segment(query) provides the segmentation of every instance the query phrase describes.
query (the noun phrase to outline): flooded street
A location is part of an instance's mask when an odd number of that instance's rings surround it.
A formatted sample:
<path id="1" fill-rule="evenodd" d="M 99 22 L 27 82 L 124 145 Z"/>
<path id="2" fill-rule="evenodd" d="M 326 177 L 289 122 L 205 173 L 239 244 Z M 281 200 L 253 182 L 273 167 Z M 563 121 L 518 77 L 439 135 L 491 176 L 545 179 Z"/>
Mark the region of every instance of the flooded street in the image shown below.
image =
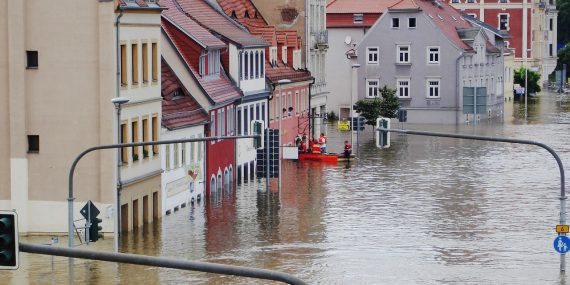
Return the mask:
<path id="1" fill-rule="evenodd" d="M 559 217 L 560 176 L 556 161 L 547 151 L 536 146 L 393 134 L 390 149 L 376 149 L 370 126 L 359 137 L 359 160 L 334 164 L 283 162 L 283 188 L 266 194 L 264 180 L 247 182 L 236 187 L 233 193 L 224 193 L 220 203 L 188 206 L 163 218 L 161 222 L 123 236 L 121 252 L 125 252 L 270 269 L 292 274 L 312 284 L 567 284 L 559 275 L 560 258 L 552 246 Z M 69 283 L 86 284 L 268 284 L 268 281 L 132 265 L 76 260 L 73 276 L 69 276 L 66 258 L 21 253 L 20 271 L 0 271 L 0 279 L 12 284 L 54 284 Z M 567 169 L 570 164 L 570 103 L 560 104 L 557 95 L 543 93 L 538 102 L 528 105 L 528 124 L 524 119 L 524 105 L 506 101 L 504 122 L 449 126 L 404 124 L 405 129 L 458 133 L 532 140 L 545 143 L 556 151 Z M 328 150 L 339 152 L 348 134 L 330 125 Z M 113 238 L 106 238 L 88 248 L 112 251 Z M 24 238 L 25 242 L 49 243 L 49 237 Z M 66 240 L 60 239 L 59 245 L 66 246 Z M 401 124 L 393 123 L 391 128 L 399 128 Z"/>

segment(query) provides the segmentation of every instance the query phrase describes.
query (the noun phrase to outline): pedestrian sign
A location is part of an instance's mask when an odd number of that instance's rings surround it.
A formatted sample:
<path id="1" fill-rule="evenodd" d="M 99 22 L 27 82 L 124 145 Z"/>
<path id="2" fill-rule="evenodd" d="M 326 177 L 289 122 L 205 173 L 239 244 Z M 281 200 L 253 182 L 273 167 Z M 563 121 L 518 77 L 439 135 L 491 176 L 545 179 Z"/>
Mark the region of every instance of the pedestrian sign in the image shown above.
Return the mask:
<path id="1" fill-rule="evenodd" d="M 561 235 L 557 237 L 556 237 L 553 244 L 555 250 L 559 253 L 563 254 L 569 251 L 570 249 L 570 238 L 569 238 L 566 236 Z"/>
<path id="2" fill-rule="evenodd" d="M 569 225 L 557 225 L 556 228 L 556 232 L 559 233 L 569 233 Z"/>

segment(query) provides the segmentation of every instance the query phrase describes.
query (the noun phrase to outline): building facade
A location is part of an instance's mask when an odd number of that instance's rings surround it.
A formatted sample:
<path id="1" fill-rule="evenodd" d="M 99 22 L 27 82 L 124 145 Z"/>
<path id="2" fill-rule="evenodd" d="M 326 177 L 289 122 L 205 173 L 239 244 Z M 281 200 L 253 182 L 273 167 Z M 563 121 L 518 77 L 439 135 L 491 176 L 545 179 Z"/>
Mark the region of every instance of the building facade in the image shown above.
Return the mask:
<path id="1" fill-rule="evenodd" d="M 5 1 L 1 2 L 0 39 L 0 79 L 3 83 L 0 98 L 2 125 L 8 127 L 0 128 L 0 209 L 16 209 L 19 215 L 19 228 L 22 233 L 59 233 L 67 231 L 68 174 L 73 161 L 82 151 L 93 146 L 118 142 L 116 112 L 111 99 L 118 96 L 130 96 L 131 104 L 125 107 L 122 118 L 124 125 L 131 127 L 134 121 L 138 129 L 132 136 L 140 141 L 145 137 L 159 136 L 153 129 L 153 118 L 160 123 L 160 75 L 152 72 L 152 64 L 160 53 L 159 28 L 160 6 L 141 1 L 137 4 L 114 1 L 88 1 L 77 6 L 76 1 L 58 0 L 54 1 Z M 74 173 L 74 218 L 80 219 L 79 211 L 89 199 L 101 210 L 103 232 L 113 232 L 114 212 L 117 189 L 117 157 L 114 151 L 96 151 L 81 159 Z M 152 153 L 144 157 L 143 149 L 139 148 L 134 152 L 130 149 L 124 157 L 124 176 L 123 206 L 129 214 L 124 229 L 158 219 L 160 179 L 158 154 Z M 137 84 L 133 83 L 133 75 L 123 71 L 127 84 L 122 85 L 121 78 L 117 78 L 117 63 L 116 20 L 122 8 L 130 5 L 135 9 L 123 11 L 124 30 L 119 42 L 125 45 L 126 61 L 132 62 L 128 54 L 134 50 L 137 57 L 135 69 Z M 74 17 L 62 17 L 58 13 L 45 13 L 55 6 L 64 8 Z M 148 103 L 136 105 L 141 96 L 148 99 Z M 138 211 L 137 222 L 133 221 L 131 213 Z M 142 174 L 159 173 L 139 180 Z M 133 153 L 139 154 L 138 160 L 134 160 Z M 80 220 L 75 226 L 85 226 Z M 80 27 L 97 27 L 97 29 L 85 29 Z M 134 200 L 139 206 L 133 210 Z M 151 52 L 154 45 L 156 57 Z"/>
<path id="2" fill-rule="evenodd" d="M 501 37 L 491 39 L 482 27 L 474 26 L 457 11 L 446 3 L 423 1 L 401 1 L 389 7 L 367 33 L 357 48 L 358 62 L 361 66 L 357 73 L 358 99 L 374 98 L 381 95 L 379 89 L 385 85 L 395 89 L 402 109 L 407 110 L 407 118 L 409 123 L 427 123 L 456 124 L 475 119 L 487 119 L 502 116 L 504 100 L 503 85 L 504 69 L 502 51 L 503 46 Z M 480 96 L 476 116 L 465 109 L 463 98 L 464 94 L 475 91 L 484 94 L 485 104 Z"/>
<path id="3" fill-rule="evenodd" d="M 495 1 L 475 0 L 451 0 L 450 3 L 456 8 L 479 20 L 489 24 L 499 30 L 509 33 L 513 37 L 507 41 L 507 47 L 514 50 L 514 61 L 517 66 L 525 65 L 532 69 L 540 72 L 543 82 L 547 80 L 549 74 L 553 72 L 556 66 L 557 56 L 557 21 L 558 13 L 555 0 L 534 0 L 530 1 L 524 0 L 499 0 Z"/>

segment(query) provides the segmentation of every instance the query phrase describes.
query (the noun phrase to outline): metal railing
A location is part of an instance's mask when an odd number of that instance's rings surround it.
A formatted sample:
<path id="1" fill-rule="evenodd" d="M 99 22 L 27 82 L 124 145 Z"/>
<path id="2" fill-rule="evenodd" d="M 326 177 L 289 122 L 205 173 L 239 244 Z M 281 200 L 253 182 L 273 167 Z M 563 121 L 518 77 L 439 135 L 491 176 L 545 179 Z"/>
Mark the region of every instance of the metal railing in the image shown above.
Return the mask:
<path id="1" fill-rule="evenodd" d="M 301 285 L 308 284 L 298 278 L 289 274 L 271 270 L 251 268 L 240 266 L 183 260 L 168 258 L 122 253 L 117 253 L 74 249 L 35 244 L 19 243 L 19 250 L 23 252 L 84 259 L 124 263 L 186 270 L 230 275 L 260 279 L 278 281 L 290 284 Z"/>

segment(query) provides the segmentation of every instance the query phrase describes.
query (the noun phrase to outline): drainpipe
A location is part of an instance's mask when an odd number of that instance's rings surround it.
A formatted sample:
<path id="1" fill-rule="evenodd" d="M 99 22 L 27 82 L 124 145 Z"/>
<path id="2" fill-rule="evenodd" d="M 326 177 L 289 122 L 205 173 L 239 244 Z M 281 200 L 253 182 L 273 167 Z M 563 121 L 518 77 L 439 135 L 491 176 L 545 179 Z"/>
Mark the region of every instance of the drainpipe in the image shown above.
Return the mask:
<path id="1" fill-rule="evenodd" d="M 312 78 L 312 82 L 309 83 L 309 87 L 308 98 L 309 102 L 308 119 L 309 137 L 309 139 L 312 139 L 313 135 L 311 127 L 312 114 L 311 113 L 312 109 L 311 102 L 311 92 L 312 86 L 315 82 L 315 78 L 314 77 L 310 77 Z"/>
<path id="2" fill-rule="evenodd" d="M 460 91 L 460 86 L 461 79 L 459 71 L 460 71 L 459 64 L 459 60 L 464 57 L 463 56 L 463 51 L 461 51 L 458 58 L 456 60 L 456 85 L 457 95 L 455 96 L 456 106 L 456 124 L 459 124 L 460 120 L 460 116 L 459 112 L 460 108 L 459 103 L 459 97 L 460 97 L 462 93 Z"/>
<path id="3" fill-rule="evenodd" d="M 120 212 L 120 197 L 122 189 L 121 172 L 121 167 L 120 163 L 121 155 L 121 150 L 117 149 L 116 153 L 117 157 L 115 161 L 116 161 L 117 165 L 117 180 L 116 207 L 114 231 L 114 248 L 115 252 L 119 252 L 119 246 L 120 224 L 121 219 Z M 117 74 L 116 83 L 116 98 L 120 97 L 121 73 L 121 60 L 120 39 L 119 35 L 120 29 L 120 20 L 123 15 L 123 10 L 118 6 L 119 14 L 116 19 L 115 23 L 116 29 L 116 52 L 117 50 L 116 61 Z M 117 121 L 118 128 L 117 132 L 121 132 L 120 127 L 120 111 L 118 111 L 118 116 Z M 120 136 L 118 136 L 118 137 L 120 141 Z"/>

